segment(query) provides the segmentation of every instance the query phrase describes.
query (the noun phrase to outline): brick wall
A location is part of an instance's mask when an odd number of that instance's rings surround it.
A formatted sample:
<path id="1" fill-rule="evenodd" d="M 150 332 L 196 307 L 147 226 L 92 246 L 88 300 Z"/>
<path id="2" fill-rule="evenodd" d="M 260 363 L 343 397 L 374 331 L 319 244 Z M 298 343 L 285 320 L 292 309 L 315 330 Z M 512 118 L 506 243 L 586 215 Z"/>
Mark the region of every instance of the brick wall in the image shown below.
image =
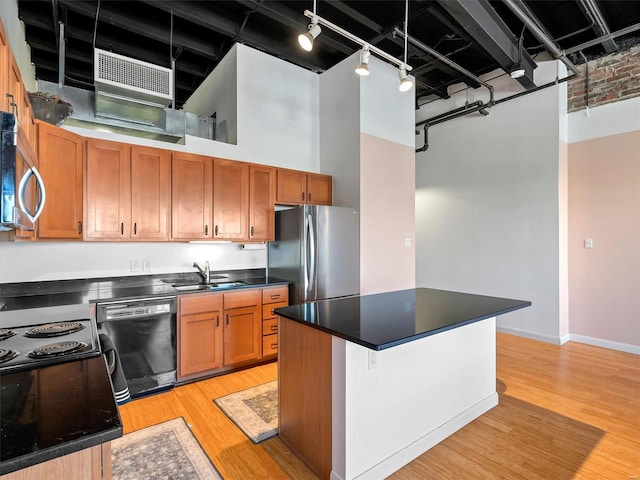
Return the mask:
<path id="1" fill-rule="evenodd" d="M 589 70 L 589 106 L 592 107 L 640 96 L 640 45 L 626 51 L 613 54 L 588 62 Z M 567 107 L 569 113 L 586 108 L 586 83 L 585 64 L 578 66 L 581 72 L 580 76 L 568 81 L 568 102 Z"/>

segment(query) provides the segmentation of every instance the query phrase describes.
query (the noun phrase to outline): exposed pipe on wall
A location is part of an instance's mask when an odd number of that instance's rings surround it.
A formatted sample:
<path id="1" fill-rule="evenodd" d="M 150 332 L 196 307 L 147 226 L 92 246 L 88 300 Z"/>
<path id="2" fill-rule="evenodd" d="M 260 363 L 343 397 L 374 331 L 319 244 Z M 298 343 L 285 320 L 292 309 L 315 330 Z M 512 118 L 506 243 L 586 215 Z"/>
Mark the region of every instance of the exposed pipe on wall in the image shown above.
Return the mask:
<path id="1" fill-rule="evenodd" d="M 425 142 L 423 146 L 415 150 L 417 153 L 425 151 L 429 148 L 427 133 L 429 127 L 464 116 L 471 113 L 478 112 L 486 116 L 488 112 L 482 112 L 489 105 L 480 101 L 479 101 L 430 118 L 416 123 L 416 127 L 424 125 Z M 568 81 L 577 75 L 569 75 L 569 76 L 549 82 L 543 85 L 508 96 L 494 101 L 493 106 L 545 89 Z M 474 105 L 473 109 L 467 107 Z"/>

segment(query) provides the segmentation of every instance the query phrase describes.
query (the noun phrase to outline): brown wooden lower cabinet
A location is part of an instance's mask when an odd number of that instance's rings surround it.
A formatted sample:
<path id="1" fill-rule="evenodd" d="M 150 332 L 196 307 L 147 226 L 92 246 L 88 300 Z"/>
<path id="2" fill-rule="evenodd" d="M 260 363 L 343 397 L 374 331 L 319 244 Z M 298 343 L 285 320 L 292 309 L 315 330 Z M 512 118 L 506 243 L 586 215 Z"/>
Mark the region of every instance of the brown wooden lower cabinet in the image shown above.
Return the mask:
<path id="1" fill-rule="evenodd" d="M 1 476 L 0 480 L 111 480 L 111 451 L 110 442 L 102 444 L 63 456 Z"/>
<path id="2" fill-rule="evenodd" d="M 263 359 L 275 359 L 277 352 L 277 319 L 273 311 L 276 308 L 288 305 L 288 285 L 280 285 L 273 287 L 235 290 L 222 293 L 204 293 L 188 294 L 179 296 L 178 345 L 178 381 L 186 381 L 243 367 L 259 362 Z"/>

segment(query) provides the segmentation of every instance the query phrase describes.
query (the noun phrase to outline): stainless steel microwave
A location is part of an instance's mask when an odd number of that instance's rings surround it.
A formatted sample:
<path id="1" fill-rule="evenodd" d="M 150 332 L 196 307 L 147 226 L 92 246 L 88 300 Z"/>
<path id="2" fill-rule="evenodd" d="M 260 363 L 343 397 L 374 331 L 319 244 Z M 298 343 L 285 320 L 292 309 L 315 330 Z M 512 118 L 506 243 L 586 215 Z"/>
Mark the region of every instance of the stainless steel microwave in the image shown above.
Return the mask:
<path id="1" fill-rule="evenodd" d="M 8 231 L 18 228 L 26 230 L 33 230 L 37 219 L 43 211 L 46 195 L 43 181 L 35 166 L 31 164 L 18 146 L 18 123 L 15 115 L 7 112 L 0 112 L 0 133 L 1 137 L 0 154 L 0 178 L 1 182 L 0 213 L 0 231 Z M 34 184 L 35 192 L 35 203 L 29 200 L 27 192 L 30 183 Z M 17 176 L 24 170 L 24 174 L 17 183 Z"/>

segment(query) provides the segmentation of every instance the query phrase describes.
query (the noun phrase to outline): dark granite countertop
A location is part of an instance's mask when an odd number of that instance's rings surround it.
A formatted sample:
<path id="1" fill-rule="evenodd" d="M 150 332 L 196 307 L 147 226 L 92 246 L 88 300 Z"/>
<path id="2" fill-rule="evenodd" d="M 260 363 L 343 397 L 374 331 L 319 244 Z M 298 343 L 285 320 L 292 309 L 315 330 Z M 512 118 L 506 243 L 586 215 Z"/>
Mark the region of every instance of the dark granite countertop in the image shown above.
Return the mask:
<path id="1" fill-rule="evenodd" d="M 188 291 L 177 289 L 176 285 L 196 284 L 202 281 L 200 274 L 195 273 L 186 273 L 100 278 L 0 284 L 0 311 L 86 303 L 158 296 L 168 296 L 202 292 L 203 290 Z M 225 272 L 211 272 L 213 281 L 243 281 L 244 285 L 219 288 L 209 291 L 222 291 L 233 289 L 252 288 L 280 284 L 288 282 L 266 276 L 265 269 L 250 269 Z M 224 280 L 214 278 L 224 275 Z"/>
<path id="2" fill-rule="evenodd" d="M 325 300 L 275 309 L 277 314 L 374 350 L 381 350 L 412 341 L 529 306 L 532 302 L 425 288 L 412 289 L 371 295 Z"/>
<path id="3" fill-rule="evenodd" d="M 29 370 L 0 375 L 0 476 L 8 473 L 106 442 L 122 436 L 122 426 L 103 355 Z"/>

